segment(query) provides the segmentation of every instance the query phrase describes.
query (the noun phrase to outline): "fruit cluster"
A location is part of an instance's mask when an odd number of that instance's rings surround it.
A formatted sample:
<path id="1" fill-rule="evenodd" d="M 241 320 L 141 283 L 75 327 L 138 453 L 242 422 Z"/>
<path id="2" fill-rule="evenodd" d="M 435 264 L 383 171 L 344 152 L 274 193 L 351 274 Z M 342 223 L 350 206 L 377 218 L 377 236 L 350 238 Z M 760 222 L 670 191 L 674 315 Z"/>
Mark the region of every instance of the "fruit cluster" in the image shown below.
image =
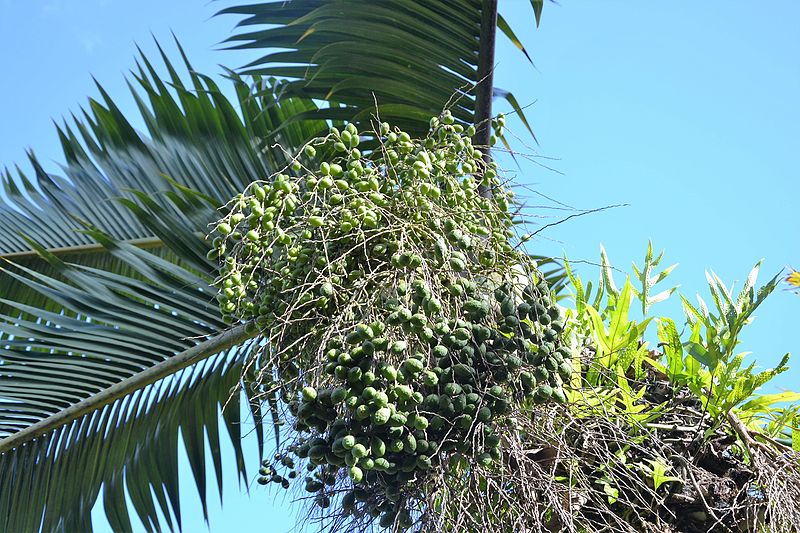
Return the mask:
<path id="1" fill-rule="evenodd" d="M 218 224 L 213 255 L 224 258 L 219 282 L 221 310 L 229 319 L 251 322 L 267 339 L 258 380 L 262 388 L 278 388 L 289 408 L 298 437 L 276 459 L 291 472 L 284 478 L 271 463 L 263 467 L 261 483 L 272 481 L 286 486 L 299 473 L 299 463 L 307 460 L 306 490 L 315 494 L 319 507 L 328 508 L 334 495 L 341 495 L 341 509 L 356 516 L 381 516 L 381 526 L 408 529 L 420 507 L 414 505 L 415 487 L 433 470 L 446 471 L 453 467 L 485 468 L 502 459 L 502 439 L 498 427 L 514 407 L 549 401 L 565 401 L 563 386 L 571 378 L 570 351 L 559 342 L 564 323 L 532 261 L 513 245 L 513 193 L 501 186 L 494 163 L 487 165 L 469 140 L 474 131 L 465 130 L 446 114 L 432 120 L 429 137 L 417 141 L 385 124 L 373 133 L 374 143 L 367 156 L 360 151 L 361 138 L 351 125 L 307 146 L 289 170 L 268 182 L 256 183 L 232 202 L 230 214 Z M 477 193 L 478 183 L 492 192 L 485 197 Z M 313 164 L 318 153 L 327 154 L 323 163 Z"/>

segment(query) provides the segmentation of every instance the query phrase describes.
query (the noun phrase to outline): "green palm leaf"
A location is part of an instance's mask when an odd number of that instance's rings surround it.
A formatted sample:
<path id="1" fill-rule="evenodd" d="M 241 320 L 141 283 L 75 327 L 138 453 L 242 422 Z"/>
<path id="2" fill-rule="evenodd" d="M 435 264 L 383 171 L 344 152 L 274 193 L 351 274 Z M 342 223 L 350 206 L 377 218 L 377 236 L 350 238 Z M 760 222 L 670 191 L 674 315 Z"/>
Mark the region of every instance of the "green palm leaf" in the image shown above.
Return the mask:
<path id="1" fill-rule="evenodd" d="M 314 103 L 296 98 L 277 99 L 271 90 L 252 98 L 248 84 L 231 74 L 237 101 L 229 102 L 211 80 L 190 70 L 191 89 L 183 85 L 169 62 L 170 86 L 161 82 L 151 64 L 143 57 L 135 94 L 148 128 L 147 135 L 136 132 L 102 88 L 103 103 L 92 101 L 82 120 L 59 129 L 66 160 L 62 177 L 47 174 L 32 156 L 36 180 L 4 173 L 8 203 L 0 207 L 0 221 L 8 230 L 0 236 L 0 286 L 7 287 L 0 296 L 1 363 L 0 392 L 0 530 L 89 531 L 91 507 L 103 489 L 106 512 L 114 529 L 130 529 L 126 494 L 147 530 L 161 530 L 156 509 L 180 528 L 177 479 L 177 447 L 185 446 L 203 504 L 206 500 L 204 438 L 208 439 L 218 480 L 221 471 L 219 413 L 223 418 L 236 454 L 236 468 L 243 480 L 246 475 L 240 444 L 238 394 L 232 395 L 250 347 L 242 326 L 226 333 L 210 283 L 216 275 L 216 264 L 205 257 L 211 245 L 204 239 L 217 208 L 254 179 L 263 179 L 287 164 L 290 156 L 272 146 L 273 141 L 295 147 L 321 132 L 325 125 L 310 120 L 271 135 L 288 117 L 314 108 Z M 257 406 L 252 408 L 261 447 L 262 433 Z"/>
<path id="2" fill-rule="evenodd" d="M 17 450 L 0 456 L 0 478 L 7 489 L 2 491 L 0 528 L 4 531 L 36 531 L 40 523 L 43 531 L 91 531 L 90 512 L 102 488 L 108 520 L 115 531 L 130 531 L 131 527 L 125 501 L 126 491 L 147 530 L 157 530 L 156 502 L 164 517 L 176 516 L 175 526 L 180 527 L 180 516 L 177 459 L 180 430 L 204 504 L 206 497 L 204 433 L 212 450 L 218 450 L 211 458 L 216 469 L 220 470 L 218 418 L 220 411 L 232 442 L 239 442 L 240 436 L 239 404 L 235 400 L 223 410 L 221 401 L 237 383 L 241 373 L 241 353 L 222 354 L 139 391 L 55 430 Z M 236 466 L 243 481 L 247 476 L 241 449 L 236 447 Z"/>
<path id="3" fill-rule="evenodd" d="M 162 479 L 152 471 L 168 473 L 176 470 L 177 441 L 168 435 L 181 429 L 201 496 L 205 505 L 203 433 L 207 434 L 213 451 L 219 448 L 216 405 L 227 401 L 239 379 L 247 343 L 234 353 L 226 352 L 249 338 L 241 327 L 219 337 L 218 333 L 224 328 L 205 277 L 152 253 L 93 231 L 93 236 L 139 275 L 134 277 L 85 266 L 68 264 L 43 249 L 38 250 L 59 275 L 60 280 L 21 266 L 8 266 L 5 274 L 63 306 L 61 313 L 39 311 L 20 302 L 3 302 L 37 318 L 31 320 L 1 315 L 3 373 L 0 377 L 0 449 L 4 452 L 0 466 L 0 515 L 6 519 L 6 531 L 56 530 L 88 530 L 88 514 L 103 484 L 111 521 L 125 522 L 114 502 L 124 505 L 126 489 L 146 527 L 156 515 L 152 505 L 151 486 L 158 498 L 167 490 L 176 517 L 177 478 Z M 238 404 L 223 412 L 236 452 L 240 475 L 245 476 L 238 430 Z M 192 369 L 193 364 L 215 354 L 220 354 Z M 146 461 L 165 463 L 157 469 Z M 124 486 L 113 481 L 125 477 Z M 218 471 L 220 459 L 213 458 Z M 36 504 L 22 505 L 28 499 Z"/>
<path id="4" fill-rule="evenodd" d="M 281 1 L 229 7 L 219 13 L 246 16 L 238 25 L 243 31 L 228 39 L 231 49 L 267 49 L 265 55 L 242 68 L 243 73 L 288 79 L 284 94 L 324 101 L 329 105 L 295 117 L 293 121 L 313 117 L 338 121 L 346 119 L 369 123 L 373 116 L 378 116 L 410 132 L 420 134 L 427 130 L 429 118 L 438 114 L 447 106 L 461 122 L 481 124 L 490 117 L 494 60 L 494 29 L 497 23 L 497 0 L 441 0 L 430 2 L 407 0 L 388 0 L 380 2 L 364 2 L 360 0 L 295 0 L 290 2 Z M 524 51 L 509 25 L 501 18 L 501 31 Z M 508 91 L 497 91 L 497 95 L 506 99 L 521 116 L 522 110 Z"/>

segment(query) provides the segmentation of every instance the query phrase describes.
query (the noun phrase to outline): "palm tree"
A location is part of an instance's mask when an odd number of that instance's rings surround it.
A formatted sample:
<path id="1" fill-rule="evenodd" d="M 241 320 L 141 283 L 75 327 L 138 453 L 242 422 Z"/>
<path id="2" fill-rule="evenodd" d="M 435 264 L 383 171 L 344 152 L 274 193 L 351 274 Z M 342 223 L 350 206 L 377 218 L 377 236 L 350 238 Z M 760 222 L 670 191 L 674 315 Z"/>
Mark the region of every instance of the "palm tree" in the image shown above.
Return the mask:
<path id="1" fill-rule="evenodd" d="M 106 514 L 114 529 L 130 530 L 126 494 L 146 529 L 180 528 L 177 459 L 180 439 L 185 447 L 204 508 L 206 489 L 204 439 L 208 438 L 217 479 L 223 466 L 219 451 L 221 418 L 235 450 L 235 468 L 242 480 L 249 480 L 240 442 L 240 377 L 256 342 L 242 325 L 227 326 L 219 316 L 212 285 L 218 265 L 205 256 L 211 247 L 204 236 L 219 207 L 253 180 L 264 178 L 287 163 L 285 152 L 326 131 L 331 122 L 364 121 L 376 113 L 413 132 L 426 129 L 428 118 L 449 106 L 457 120 L 478 125 L 477 145 L 487 145 L 493 98 L 502 97 L 524 118 L 514 96 L 492 85 L 496 27 L 528 55 L 497 9 L 497 0 L 389 0 L 379 3 L 357 0 L 294 0 L 230 7 L 220 13 L 245 16 L 238 26 L 254 30 L 230 37 L 231 48 L 264 48 L 265 57 L 228 76 L 237 97 L 228 101 L 211 78 L 194 71 L 180 49 L 190 84 L 185 83 L 162 50 L 169 79 L 161 80 L 147 57 L 140 57 L 131 87 L 148 131 L 139 134 L 101 87 L 101 101 L 91 100 L 83 115 L 57 128 L 64 152 L 63 176 L 47 173 L 31 153 L 33 174 L 2 172 L 4 201 L 0 208 L 0 288 L 0 490 L 0 531 L 90 531 L 90 513 L 102 488 Z M 266 441 L 261 404 L 252 401 L 242 392 L 255 421 L 260 454 Z M 543 0 L 530 1 L 538 26 Z M 169 523 L 160 525 L 157 508 Z"/>

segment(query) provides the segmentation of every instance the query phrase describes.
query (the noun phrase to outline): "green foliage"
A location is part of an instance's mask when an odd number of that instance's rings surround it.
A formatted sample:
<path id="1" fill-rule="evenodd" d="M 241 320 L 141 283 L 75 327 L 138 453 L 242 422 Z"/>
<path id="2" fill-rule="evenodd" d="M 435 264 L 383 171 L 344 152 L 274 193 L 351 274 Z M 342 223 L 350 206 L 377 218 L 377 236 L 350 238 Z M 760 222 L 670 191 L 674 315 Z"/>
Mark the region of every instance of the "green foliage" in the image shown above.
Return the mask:
<path id="1" fill-rule="evenodd" d="M 687 324 L 691 329 L 690 338 L 682 344 L 687 354 L 702 366 L 693 367 L 694 373 L 687 376 L 686 383 L 705 403 L 712 415 L 717 416 L 724 414 L 752 396 L 755 391 L 775 376 L 787 370 L 789 354 L 785 354 L 775 368 L 758 373 L 754 372 L 755 362 L 743 368 L 744 359 L 748 353 L 735 353 L 740 342 L 739 336 L 743 327 L 750 322 L 752 313 L 777 286 L 778 276 L 773 277 L 768 283 L 756 291 L 755 284 L 760 266 L 760 261 L 752 270 L 738 296 L 734 299 L 732 293 L 713 272 L 706 275 L 716 310 L 716 315 L 709 311 L 704 301 L 698 296 L 699 306 L 694 306 L 682 295 L 682 302 L 686 312 Z"/>
<path id="2" fill-rule="evenodd" d="M 159 78 L 155 67 L 143 57 L 131 87 L 147 129 L 137 132 L 106 91 L 85 110 L 85 119 L 57 128 L 65 159 L 62 176 L 47 173 L 34 158 L 35 176 L 3 174 L 3 192 L 14 204 L 0 205 L 0 254 L 13 263 L 3 261 L 0 278 L 4 290 L 0 308 L 3 374 L 0 379 L 4 407 L 0 416 L 2 459 L 0 475 L 0 531 L 91 530 L 90 511 L 102 490 L 108 518 L 115 529 L 131 530 L 128 499 L 147 528 L 158 529 L 159 515 L 180 517 L 177 468 L 178 450 L 185 447 L 203 507 L 215 483 L 207 481 L 205 469 L 210 462 L 219 476 L 224 463 L 216 452 L 225 438 L 234 446 L 232 467 L 243 482 L 248 478 L 241 450 L 238 398 L 231 399 L 231 388 L 237 388 L 249 349 L 206 354 L 208 362 L 129 393 L 111 404 L 97 400 L 97 393 L 121 388 L 156 365 L 172 359 L 226 329 L 212 296 L 217 263 L 206 258 L 210 245 L 202 237 L 218 206 L 247 184 L 286 163 L 285 153 L 253 140 L 270 133 L 291 114 L 309 109 L 313 102 L 296 99 L 277 100 L 271 91 L 252 98 L 247 82 L 233 75 L 230 81 L 236 95 L 230 102 L 211 79 L 199 74 L 186 61 L 187 84 L 168 61 L 169 85 Z M 273 140 L 299 145 L 322 131 L 312 120 L 285 130 Z M 96 401 L 94 410 L 73 419 L 57 415 L 85 401 Z M 8 439 L 25 432 L 27 443 L 8 448 Z M 262 444 L 259 408 L 254 405 L 255 430 Z M 202 444 L 204 437 L 212 449 L 212 462 Z M 221 411 L 227 431 L 219 431 Z M 207 400 L 201 409 L 197 397 Z"/>
<path id="3" fill-rule="evenodd" d="M 646 474 L 646 475 L 652 479 L 653 486 L 656 491 L 664 483 L 676 481 L 681 481 L 681 478 L 665 475 L 672 467 L 664 462 L 663 459 L 655 459 L 650 461 L 650 465 L 639 465 Z"/>
<path id="4" fill-rule="evenodd" d="M 627 279 L 621 291 L 616 288 L 610 262 L 601 246 L 601 276 L 596 293 L 592 298 L 592 283 L 584 284 L 565 259 L 566 270 L 574 291 L 575 310 L 568 313 L 575 323 L 574 332 L 591 340 L 596 352 L 591 365 L 586 372 L 586 384 L 592 387 L 618 387 L 622 397 L 631 394 L 633 383 L 644 378 L 643 361 L 665 375 L 674 388 L 687 387 L 719 424 L 724 424 L 726 415 L 734 410 L 745 421 L 765 420 L 767 433 L 776 435 L 775 419 L 783 420 L 783 429 L 787 428 L 796 408 L 773 407 L 778 403 L 798 401 L 800 394 L 792 392 L 755 396 L 755 392 L 777 375 L 787 370 L 789 354 L 785 354 L 775 368 L 757 372 L 755 361 L 745 366 L 744 360 L 748 353 L 737 353 L 742 328 L 751 321 L 752 314 L 778 285 L 778 275 L 759 288 L 755 287 L 760 265 L 759 261 L 751 271 L 737 296 L 712 272 L 706 275 L 714 306 L 712 313 L 700 295 L 696 306 L 681 294 L 688 334 L 683 339 L 674 320 L 663 316 L 648 316 L 651 305 L 667 299 L 678 287 L 672 287 L 651 296 L 651 288 L 666 279 L 676 265 L 653 274 L 663 256 L 663 252 L 655 256 L 649 243 L 642 267 L 632 266 L 641 287 L 635 288 Z M 651 351 L 645 341 L 648 326 L 654 318 L 656 322 L 660 351 Z M 644 319 L 640 324 L 629 318 L 629 306 L 634 297 L 639 299 Z M 622 402 L 624 413 L 640 415 L 641 407 L 627 400 Z M 605 395 L 617 396 L 606 390 Z"/>
<path id="5" fill-rule="evenodd" d="M 650 315 L 652 305 L 669 297 L 678 288 L 674 287 L 654 293 L 653 288 L 667 278 L 675 266 L 656 272 L 664 253 L 654 255 L 649 243 L 642 267 L 632 265 L 638 287 L 628 278 L 618 290 L 606 252 L 601 248 L 601 277 L 595 288 L 577 276 L 566 259 L 565 266 L 576 305 L 567 311 L 567 336 L 581 355 L 572 362 L 575 369 L 567 402 L 572 413 L 586 424 L 599 419 L 614 421 L 623 433 L 610 437 L 618 451 L 582 459 L 596 469 L 589 481 L 599 489 L 593 508 L 625 519 L 624 508 L 636 507 L 637 495 L 680 492 L 685 495 L 699 490 L 697 479 L 703 476 L 716 480 L 703 483 L 726 483 L 739 489 L 738 502 L 751 513 L 768 500 L 772 509 L 747 526 L 754 530 L 789 530 L 797 527 L 796 504 L 797 492 L 780 489 L 800 475 L 800 455 L 788 453 L 799 448 L 800 430 L 797 426 L 800 404 L 785 405 L 800 400 L 800 393 L 786 391 L 770 394 L 758 394 L 759 389 L 788 368 L 788 354 L 772 369 L 757 371 L 755 362 L 745 363 L 748 352 L 738 352 L 742 328 L 751 321 L 754 311 L 777 286 L 777 275 L 757 290 L 758 262 L 749 274 L 742 289 L 736 295 L 713 272 L 706 275 L 714 307 L 711 311 L 700 296 L 695 306 L 681 295 L 685 316 L 685 328 L 669 317 Z M 687 513 L 667 498 L 664 512 L 654 505 L 642 512 L 655 514 L 652 521 L 675 515 L 679 527 Z M 725 515 L 730 523 L 751 521 L 735 507 L 716 499 L 716 520 Z M 727 457 L 724 462 L 705 467 L 693 457 Z M 642 307 L 641 323 L 630 317 L 630 306 L 637 298 Z M 648 346 L 648 327 L 656 322 L 657 350 Z M 703 514 L 689 527 L 712 527 Z M 750 478 L 734 479 L 729 472 L 747 471 Z M 610 439 L 607 433 L 583 438 Z"/>
<path id="6" fill-rule="evenodd" d="M 101 490 L 111 524 L 118 530 L 131 530 L 126 504 L 128 493 L 138 512 L 148 520 L 157 518 L 156 505 L 168 516 L 171 509 L 177 512 L 178 493 L 177 452 L 180 445 L 187 449 L 203 502 L 207 501 L 205 467 L 209 460 L 201 437 L 207 428 L 213 452 L 226 436 L 218 430 L 221 412 L 236 455 L 236 471 L 244 481 L 247 475 L 241 451 L 238 397 L 227 412 L 221 409 L 239 380 L 248 345 L 233 353 L 222 353 L 200 365 L 148 386 L 117 402 L 106 403 L 95 412 L 69 420 L 24 444 L 0 454 L 0 531 L 92 530 L 89 513 Z M 39 315 L 38 319 L 6 318 L 2 325 L 4 373 L 1 383 L 7 403 L 0 432 L 3 438 L 61 411 L 65 401 L 84 398 L 135 376 L 142 367 L 150 367 L 198 344 L 194 339 L 224 327 L 211 301 L 200 295 L 213 292 L 206 280 L 178 262 L 109 238 L 96 231 L 92 233 L 121 264 L 132 265 L 128 276 L 64 263 L 40 249 L 58 276 L 47 276 L 30 269 L 11 267 L 5 273 L 26 287 L 41 291 L 64 307 L 62 313 L 41 310 L 11 302 L 22 310 Z M 213 465 L 221 469 L 220 457 L 213 453 Z M 74 316 L 91 312 L 92 321 Z M 35 403 L 35 408 L 25 408 L 24 400 Z M 53 484 L 54 479 L 70 481 Z M 172 307 L 178 301 L 187 305 Z"/>
<path id="7" fill-rule="evenodd" d="M 642 315 L 646 316 L 651 305 L 665 300 L 678 289 L 673 287 L 653 295 L 651 295 L 651 290 L 654 286 L 663 281 L 673 271 L 677 264 L 673 264 L 655 275 L 651 276 L 654 268 L 658 266 L 663 256 L 663 250 L 657 257 L 653 257 L 652 243 L 649 242 L 641 271 L 635 263 L 632 266 L 634 273 L 641 286 L 641 289 L 633 289 L 634 293 L 640 301 L 642 306 Z"/>
<path id="8" fill-rule="evenodd" d="M 575 293 L 575 310 L 569 313 L 575 322 L 573 330 L 577 342 L 585 343 L 589 340 L 596 349 L 595 360 L 597 364 L 587 370 L 587 383 L 592 386 L 600 386 L 610 375 L 604 370 L 611 370 L 616 375 L 625 375 L 632 369 L 636 379 L 642 378 L 642 364 L 648 354 L 647 345 L 642 342 L 652 318 L 647 316 L 647 312 L 652 304 L 667 298 L 676 288 L 668 289 L 651 296 L 651 289 L 666 278 L 676 265 L 671 266 L 657 274 L 651 275 L 663 256 L 663 252 L 654 258 L 652 251 L 652 245 L 648 245 L 643 266 L 632 265 L 641 287 L 635 287 L 628 278 L 620 291 L 617 287 L 613 275 L 613 270 L 605 251 L 601 245 L 601 277 L 594 291 L 591 281 L 585 284 L 574 272 L 565 258 L 565 268 Z M 640 300 L 644 318 L 640 324 L 630 318 L 630 307 L 634 299 Z"/>
<path id="9" fill-rule="evenodd" d="M 292 118 L 284 127 L 308 118 L 323 118 L 342 128 L 346 121 L 352 122 L 368 137 L 371 131 L 370 122 L 374 114 L 417 137 L 426 134 L 429 118 L 447 107 L 457 122 L 467 127 L 476 121 L 475 87 L 484 81 L 479 71 L 479 60 L 496 45 L 480 38 L 483 3 L 478 0 L 455 0 L 447 2 L 415 2 L 404 0 L 321 2 L 317 0 L 293 0 L 290 4 L 282 0 L 224 8 L 220 13 L 246 16 L 238 25 L 241 30 L 228 39 L 231 49 L 264 49 L 264 55 L 241 69 L 242 73 L 285 79 L 284 95 L 294 97 L 311 98 L 325 104 Z M 522 108 L 512 93 L 491 86 L 486 92 L 489 97 L 505 99 L 532 134 Z M 497 26 L 527 57 L 527 53 L 503 18 L 499 16 Z M 533 14 L 538 25 L 543 7 L 540 2 L 532 2 Z"/>

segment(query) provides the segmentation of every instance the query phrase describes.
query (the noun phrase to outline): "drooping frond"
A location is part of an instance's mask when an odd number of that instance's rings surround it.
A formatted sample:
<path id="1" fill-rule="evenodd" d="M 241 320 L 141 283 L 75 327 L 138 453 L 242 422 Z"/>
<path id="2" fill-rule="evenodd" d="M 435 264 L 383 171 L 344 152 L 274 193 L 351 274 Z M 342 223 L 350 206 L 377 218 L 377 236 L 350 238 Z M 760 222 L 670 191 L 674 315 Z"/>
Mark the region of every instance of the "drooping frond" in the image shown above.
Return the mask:
<path id="1" fill-rule="evenodd" d="M 0 207 L 0 258 L 0 458 L 0 530 L 90 530 L 90 510 L 101 489 L 109 519 L 115 528 L 129 529 L 125 494 L 148 530 L 163 529 L 154 510 L 156 502 L 163 516 L 179 518 L 176 477 L 178 445 L 186 447 L 203 503 L 206 497 L 204 433 L 212 449 L 219 450 L 218 406 L 232 400 L 223 414 L 237 458 L 236 467 L 242 477 L 245 473 L 239 436 L 237 384 L 247 352 L 243 327 L 226 334 L 210 284 L 216 274 L 216 263 L 206 259 L 208 223 L 216 218 L 216 208 L 253 180 L 266 178 L 287 164 L 291 155 L 274 146 L 298 147 L 322 131 L 324 124 L 310 120 L 275 133 L 288 116 L 314 108 L 313 102 L 296 98 L 277 99 L 273 91 L 252 97 L 247 83 L 231 74 L 236 100 L 230 102 L 210 79 L 189 69 L 191 86 L 185 86 L 168 61 L 169 86 L 160 80 L 151 64 L 143 57 L 134 92 L 148 131 L 137 132 L 101 87 L 102 103 L 92 101 L 83 118 L 59 129 L 66 160 L 61 176 L 47 173 L 32 156 L 36 179 L 4 173 L 6 202 Z M 212 464 L 218 474 L 223 466 L 215 450 Z M 36 501 L 20 511 L 21 502 Z"/>
<path id="2" fill-rule="evenodd" d="M 91 531 L 90 512 L 102 489 L 107 517 L 115 531 L 131 531 L 125 496 L 127 492 L 142 522 L 148 530 L 160 530 L 155 503 L 167 519 L 176 518 L 172 528 L 180 527 L 180 516 L 177 459 L 179 447 L 184 445 L 205 508 L 207 485 L 205 443 L 207 438 L 212 454 L 211 460 L 221 484 L 220 430 L 218 420 L 221 413 L 236 454 L 236 466 L 243 482 L 247 480 L 244 457 L 238 443 L 241 436 L 238 396 L 222 410 L 223 402 L 236 386 L 241 372 L 241 358 L 239 353 L 219 355 L 73 421 L 29 442 L 22 447 L 0 456 L 0 476 L 4 485 L 0 506 L 3 531 Z"/>
<path id="3" fill-rule="evenodd" d="M 17 308 L 22 313 L 0 316 L 2 373 L 0 377 L 0 514 L 6 522 L 3 531 L 89 530 L 89 513 L 102 485 L 111 522 L 125 529 L 125 489 L 146 526 L 154 517 L 151 486 L 168 517 L 162 496 L 166 493 L 177 518 L 177 432 L 180 428 L 204 503 L 205 499 L 203 436 L 205 431 L 214 450 L 219 449 L 218 404 L 240 397 L 235 392 L 247 346 L 228 354 L 228 350 L 248 339 L 244 333 L 214 341 L 223 327 L 206 277 L 133 245 L 117 242 L 95 231 L 93 235 L 119 260 L 138 273 L 135 277 L 85 266 L 68 264 L 40 249 L 61 280 L 21 266 L 6 266 L 5 274 L 63 306 L 60 313 L 34 309 L 21 302 L 3 301 L 7 306 Z M 237 456 L 240 475 L 245 476 L 239 435 L 237 402 L 223 412 Z M 36 319 L 18 318 L 21 314 L 36 315 Z M 220 469 L 219 457 L 214 457 L 215 468 Z M 214 359 L 203 362 L 204 358 L 216 354 Z"/>

